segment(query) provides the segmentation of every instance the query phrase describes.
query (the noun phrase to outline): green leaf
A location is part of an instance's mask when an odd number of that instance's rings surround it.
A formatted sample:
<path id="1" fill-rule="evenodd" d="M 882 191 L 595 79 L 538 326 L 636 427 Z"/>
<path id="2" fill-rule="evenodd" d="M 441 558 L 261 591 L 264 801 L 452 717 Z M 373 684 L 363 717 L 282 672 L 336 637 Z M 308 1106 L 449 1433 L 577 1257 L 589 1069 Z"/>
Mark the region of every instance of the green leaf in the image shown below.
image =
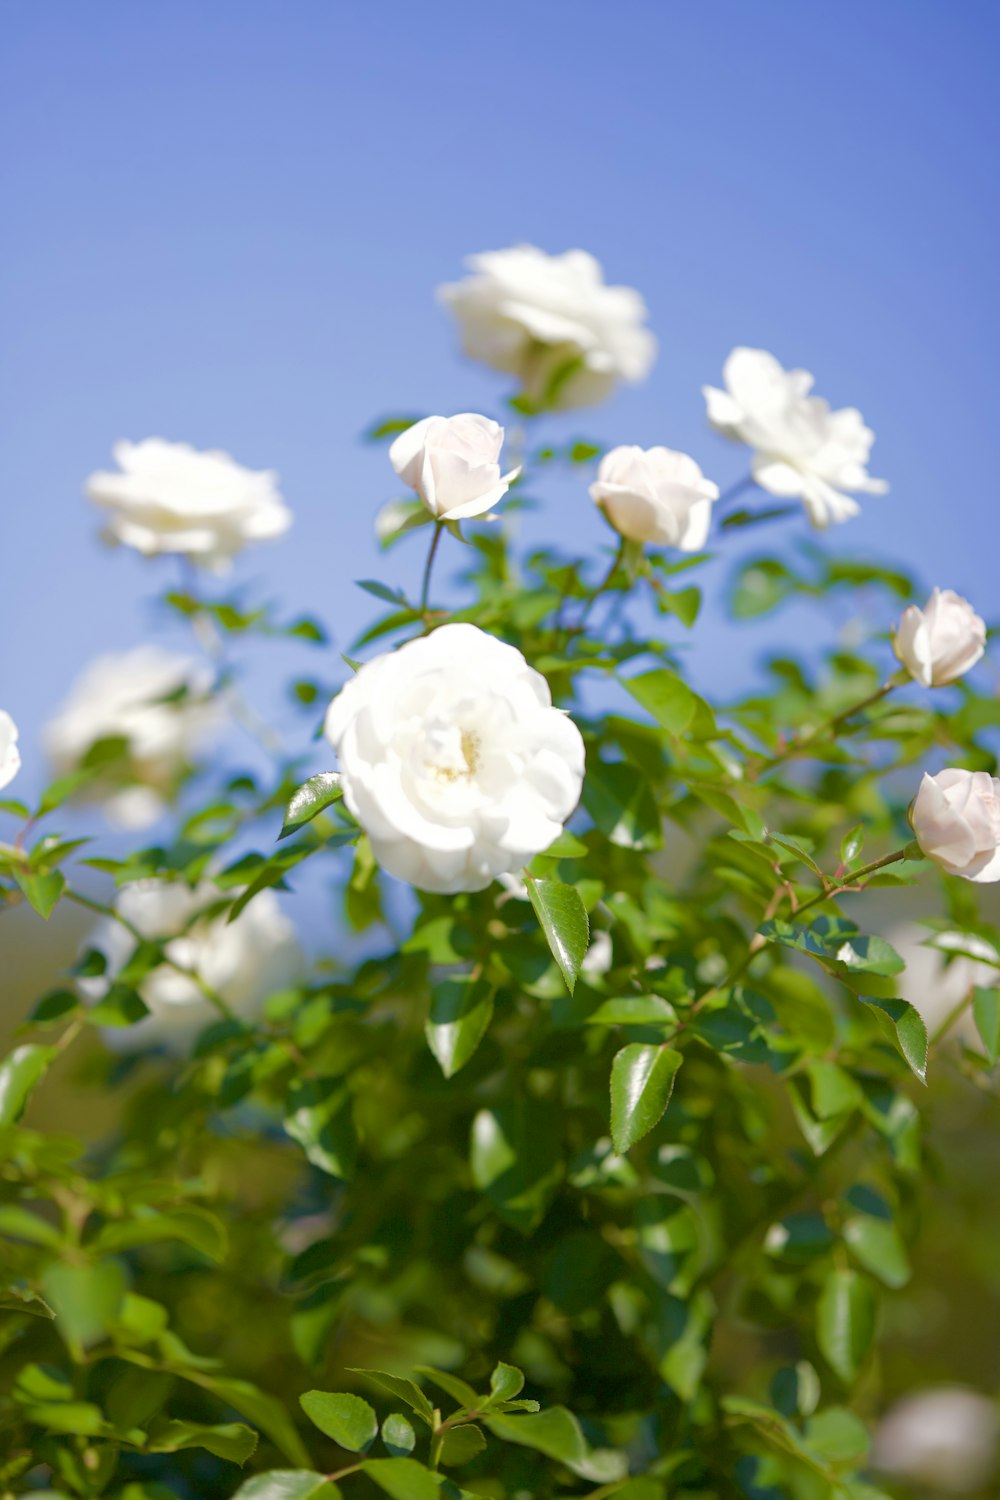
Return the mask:
<path id="1" fill-rule="evenodd" d="M 308 1465 L 310 1461 L 308 1453 L 281 1400 L 264 1392 L 247 1380 L 223 1376 L 186 1366 L 176 1371 L 186 1379 L 210 1391 L 261 1429 L 287 1458 L 300 1467 Z"/>
<path id="2" fill-rule="evenodd" d="M 321 1474 L 304 1470 L 275 1470 L 256 1475 L 245 1482 L 236 1493 L 232 1500 L 339 1500 L 341 1491 Z"/>
<path id="3" fill-rule="evenodd" d="M 811 1417 L 805 1428 L 805 1441 L 810 1450 L 821 1458 L 835 1465 L 848 1464 L 853 1466 L 862 1464 L 866 1458 L 870 1444 L 870 1436 L 864 1422 L 844 1407 L 829 1407 Z"/>
<path id="4" fill-rule="evenodd" d="M 295 1081 L 289 1092 L 284 1126 L 285 1132 L 301 1145 L 312 1164 L 333 1177 L 348 1181 L 353 1174 L 357 1155 L 357 1139 L 354 1127 L 350 1093 L 341 1078 L 306 1078 Z"/>
<path id="5" fill-rule="evenodd" d="M 420 415 L 392 415 L 380 419 L 366 429 L 363 435 L 363 440 L 370 443 L 379 442 L 387 438 L 394 437 L 407 430 L 423 419 Z"/>
<path id="6" fill-rule="evenodd" d="M 698 705 L 697 697 L 684 681 L 674 673 L 663 667 L 623 681 L 623 685 L 632 697 L 664 728 L 676 736 L 683 734 L 694 718 Z"/>
<path id="7" fill-rule="evenodd" d="M 894 1289 L 904 1286 L 910 1278 L 910 1268 L 904 1244 L 897 1228 L 891 1221 L 865 1214 L 859 1214 L 848 1219 L 843 1225 L 843 1237 L 856 1260 L 886 1285 Z"/>
<path id="8" fill-rule="evenodd" d="M 221 1262 L 227 1253 L 227 1234 L 221 1221 L 205 1209 L 187 1208 L 164 1213 L 142 1208 L 129 1219 L 105 1225 L 88 1248 L 101 1253 L 115 1253 L 145 1245 L 176 1239 L 188 1244 L 210 1259 Z"/>
<path id="9" fill-rule="evenodd" d="M 59 1247 L 62 1242 L 62 1236 L 56 1227 L 32 1212 L 16 1204 L 0 1205 L 0 1234 L 24 1240 L 30 1243 L 52 1247 Z"/>
<path id="10" fill-rule="evenodd" d="M 323 772 L 311 777 L 294 792 L 288 804 L 279 838 L 284 839 L 298 831 L 343 795 L 340 774 L 333 772 Z"/>
<path id="11" fill-rule="evenodd" d="M 565 1408 L 556 1406 L 539 1413 L 521 1416 L 501 1414 L 483 1416 L 484 1423 L 493 1434 L 504 1441 L 529 1447 L 563 1464 L 581 1477 L 602 1484 L 624 1477 L 627 1467 L 627 1459 L 623 1453 L 590 1450 L 575 1416 Z"/>
<path id="12" fill-rule="evenodd" d="M 490 1383 L 491 1398 L 500 1401 L 508 1401 L 518 1396 L 523 1388 L 525 1380 L 522 1371 L 515 1367 L 499 1361 L 491 1374 Z"/>
<path id="13" fill-rule="evenodd" d="M 20 1117 L 32 1092 L 44 1075 L 56 1053 L 54 1048 L 37 1044 L 25 1044 L 16 1048 L 0 1062 L 0 1127 L 15 1123 Z"/>
<path id="14" fill-rule="evenodd" d="M 450 1467 L 460 1466 L 471 1461 L 486 1449 L 486 1441 L 480 1428 L 472 1424 L 465 1424 L 447 1430 L 444 1436 L 440 1453 L 440 1463 Z"/>
<path id="15" fill-rule="evenodd" d="M 485 981 L 465 976 L 447 977 L 432 987 L 430 1013 L 425 1029 L 428 1043 L 446 1078 L 450 1078 L 466 1064 L 475 1052 L 487 1030 L 493 1013 L 493 987 Z"/>
<path id="16" fill-rule="evenodd" d="M 434 1408 L 426 1395 L 413 1380 L 377 1369 L 354 1367 L 349 1367 L 348 1372 L 363 1375 L 380 1388 L 405 1403 L 430 1426 L 434 1425 Z"/>
<path id="17" fill-rule="evenodd" d="M 473 1387 L 459 1377 L 449 1372 L 438 1370 L 431 1366 L 416 1366 L 418 1373 L 424 1374 L 435 1384 L 453 1398 L 460 1408 L 477 1409 L 480 1402 L 480 1397 Z"/>
<path id="18" fill-rule="evenodd" d="M 371 1406 L 360 1397 L 346 1393 L 329 1393 L 313 1390 L 300 1396 L 300 1403 L 307 1417 L 325 1434 L 340 1446 L 350 1451 L 359 1452 L 367 1448 L 377 1435 L 378 1425 L 375 1413 Z"/>
<path id="19" fill-rule="evenodd" d="M 676 1074 L 683 1060 L 682 1054 L 666 1046 L 634 1043 L 620 1050 L 614 1058 L 611 1077 L 611 1132 L 616 1152 L 623 1154 L 652 1129 L 664 1114 L 672 1092 Z"/>
<path id="20" fill-rule="evenodd" d="M 893 1036 L 903 1057 L 914 1074 L 925 1084 L 928 1052 L 928 1038 L 925 1024 L 918 1011 L 910 1003 L 897 999 L 881 999 L 858 996 L 862 1003 L 876 1011 L 887 1034 Z"/>
<path id="21" fill-rule="evenodd" d="M 16 867 L 12 871 L 14 879 L 35 911 L 45 920 L 49 918 L 65 887 L 65 880 L 60 871 L 53 871 L 47 874 L 31 874 Z"/>
<path id="22" fill-rule="evenodd" d="M 562 1176 L 558 1114 L 552 1106 L 527 1096 L 490 1109 L 483 1109 L 474 1117 L 470 1157 L 473 1180 L 477 1188 L 487 1195 L 502 1218 L 524 1232 L 530 1231 L 542 1218 Z"/>
<path id="23" fill-rule="evenodd" d="M 151 1453 L 170 1453 L 193 1448 L 203 1449 L 222 1459 L 241 1465 L 251 1457 L 257 1446 L 258 1435 L 252 1428 L 236 1423 L 208 1426 L 186 1421 L 170 1420 L 158 1424 L 149 1432 L 147 1447 Z"/>
<path id="24" fill-rule="evenodd" d="M 568 989 L 572 995 L 589 945 L 589 924 L 585 908 L 578 892 L 574 887 L 550 880 L 539 879 L 526 872 L 526 882 L 530 900 L 541 926 L 551 952 L 562 973 Z"/>
<path id="25" fill-rule="evenodd" d="M 853 1383 L 873 1343 L 876 1328 L 877 1300 L 873 1286 L 867 1278 L 852 1270 L 834 1269 L 824 1283 L 817 1306 L 817 1341 L 824 1358 L 846 1386 Z"/>
<path id="26" fill-rule="evenodd" d="M 442 1479 L 413 1458 L 407 1458 L 369 1459 L 362 1464 L 363 1471 L 393 1500 L 438 1500 Z"/>
<path id="27" fill-rule="evenodd" d="M 405 1416 L 394 1412 L 383 1421 L 381 1431 L 382 1441 L 393 1457 L 404 1457 L 412 1453 L 416 1443 L 416 1434 L 410 1421 Z"/>
<path id="28" fill-rule="evenodd" d="M 661 819 L 654 795 L 647 780 L 626 763 L 592 760 L 588 766 L 583 792 L 584 806 L 598 829 L 616 846 L 632 849 L 658 849 L 662 844 Z"/>
<path id="29" fill-rule="evenodd" d="M 69 1015 L 81 1008 L 79 998 L 72 990 L 61 989 L 48 992 L 35 1005 L 29 1018 L 32 1025 L 43 1027 L 64 1019 Z"/>
<path id="30" fill-rule="evenodd" d="M 94 1005 L 87 1009 L 87 1020 L 93 1025 L 120 1028 L 131 1026 L 142 1020 L 149 1014 L 149 1010 L 139 993 L 128 985 L 117 983 L 112 985 L 105 996 Z"/>
<path id="31" fill-rule="evenodd" d="M 974 991 L 973 1006 L 973 1016 L 989 1062 L 994 1065 L 1000 1056 L 1000 991 L 995 987 L 981 987 L 977 986 Z"/>
<path id="32" fill-rule="evenodd" d="M 604 1001 L 585 1017 L 586 1025 L 619 1026 L 631 1025 L 640 1026 L 676 1027 L 678 1018 L 676 1011 L 669 1001 L 655 993 L 614 998 Z"/>
<path id="33" fill-rule="evenodd" d="M 125 1279 L 121 1268 L 116 1262 L 108 1260 L 90 1265 L 52 1264 L 42 1273 L 41 1284 L 44 1295 L 55 1311 L 57 1327 L 71 1347 L 87 1349 L 105 1338 L 118 1318 L 125 1292 Z"/>

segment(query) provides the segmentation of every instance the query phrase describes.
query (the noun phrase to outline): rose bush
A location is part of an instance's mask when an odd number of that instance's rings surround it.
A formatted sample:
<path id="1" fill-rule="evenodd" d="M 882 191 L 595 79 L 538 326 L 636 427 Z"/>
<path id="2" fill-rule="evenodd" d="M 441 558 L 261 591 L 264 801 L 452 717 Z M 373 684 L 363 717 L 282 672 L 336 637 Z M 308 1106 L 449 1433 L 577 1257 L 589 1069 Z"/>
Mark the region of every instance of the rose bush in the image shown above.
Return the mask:
<path id="1" fill-rule="evenodd" d="M 653 347 L 638 294 L 605 286 L 593 260 L 520 249 L 477 258 L 472 279 L 447 292 L 469 352 L 512 376 L 524 471 L 501 472 L 502 426 L 486 416 L 380 419 L 372 434 L 393 440 L 376 509 L 399 477 L 417 497 L 377 511 L 386 578 L 362 581 L 379 614 L 341 657 L 313 618 L 287 619 L 238 590 L 150 561 L 161 610 L 202 655 L 145 648 L 87 671 L 48 731 L 57 775 L 36 798 L 37 757 L 1 803 L 0 890 L 10 1042 L 0 1062 L 0 1494 L 68 1500 L 791 1500 L 873 1500 L 949 1489 L 988 1500 L 996 1489 L 995 1138 L 1000 1025 L 996 744 L 1000 705 L 982 667 L 982 622 L 957 595 L 923 593 L 896 565 L 792 545 L 730 563 L 729 538 L 776 516 L 768 495 L 798 495 L 819 524 L 855 513 L 873 436 L 855 412 L 830 412 L 805 377 L 754 351 L 736 351 L 710 421 L 755 450 L 745 509 L 733 514 L 695 458 L 539 432 L 531 414 L 592 400 L 649 369 Z M 155 442 L 121 450 L 122 472 L 90 484 L 119 541 L 215 568 L 290 521 L 273 481 L 218 455 Z M 723 702 L 685 670 L 685 643 L 705 606 L 764 622 L 790 600 L 850 619 L 850 632 L 812 656 L 781 627 L 755 682 Z M 558 466 L 621 534 L 619 548 L 515 547 L 511 519 Z M 283 640 L 293 706 L 279 736 L 254 705 L 253 651 Z M 106 831 L 94 808 L 120 815 L 122 794 L 156 798 L 157 828 L 143 839 Z M 0 714 L 0 782 L 18 770 L 16 729 Z M 418 596 L 397 583 L 401 548 L 417 554 Z M 252 769 L 228 751 L 230 728 L 257 741 Z"/>

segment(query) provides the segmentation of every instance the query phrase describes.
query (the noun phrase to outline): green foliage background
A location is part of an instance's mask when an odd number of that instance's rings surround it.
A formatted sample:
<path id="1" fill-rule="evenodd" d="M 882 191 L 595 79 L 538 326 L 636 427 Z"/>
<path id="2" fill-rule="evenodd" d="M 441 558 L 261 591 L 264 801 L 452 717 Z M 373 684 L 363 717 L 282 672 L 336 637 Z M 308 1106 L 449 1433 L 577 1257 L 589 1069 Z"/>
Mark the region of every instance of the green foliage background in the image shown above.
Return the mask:
<path id="1" fill-rule="evenodd" d="M 119 859 L 60 835 L 69 801 L 128 774 L 122 744 L 108 741 L 33 810 L 5 802 L 0 897 L 36 947 L 31 966 L 51 974 L 0 1065 L 0 1219 L 5 1287 L 0 1315 L 0 1494 L 270 1500 L 385 1494 L 407 1500 L 449 1496 L 874 1500 L 886 1492 L 867 1469 L 868 1425 L 898 1391 L 952 1379 L 991 1389 L 997 1334 L 996 1070 L 1000 1017 L 996 987 L 970 992 L 980 1043 L 931 1036 L 898 994 L 903 961 L 878 932 L 903 916 L 1000 944 L 984 893 L 906 858 L 869 869 L 910 844 L 906 810 L 925 764 L 993 769 L 998 700 L 968 682 L 933 694 L 889 680 L 888 629 L 915 585 L 895 570 L 802 544 L 754 558 L 731 582 L 732 628 L 795 597 L 846 601 L 863 643 L 807 664 L 785 648 L 744 700 L 709 704 L 685 680 L 679 646 L 698 622 L 702 557 L 515 555 L 507 525 L 469 525 L 442 541 L 442 578 L 424 605 L 385 583 L 364 583 L 383 611 L 350 653 L 361 659 L 448 619 L 467 619 L 519 646 L 586 734 L 588 768 L 582 810 L 518 890 L 389 902 L 369 850 L 317 760 L 309 739 L 340 666 L 315 621 L 285 621 L 234 596 L 169 593 L 167 605 L 213 642 L 220 693 L 267 635 L 291 636 L 322 663 L 290 684 L 302 712 L 301 744 L 266 776 L 215 785 L 202 769 L 179 788 L 172 840 Z M 186 1059 L 115 1056 L 95 1033 L 143 1017 L 142 981 L 166 956 L 146 941 L 97 1010 L 84 1006 L 76 981 L 102 970 L 98 952 L 67 953 L 57 982 L 42 919 L 109 908 L 115 890 L 144 877 L 216 882 L 220 911 L 236 913 L 268 885 L 293 891 L 309 865 L 337 887 L 344 941 L 324 933 L 328 956 L 299 988 L 272 996 L 260 1023 L 220 1014 Z M 585 484 L 595 448 L 534 448 L 504 516 L 542 492 L 552 466 L 571 464 Z M 750 507 L 724 511 L 714 548 L 734 529 L 779 520 Z M 583 960 L 597 933 L 611 954 L 604 972 Z M 413 527 L 391 545 L 424 547 L 432 532 Z"/>

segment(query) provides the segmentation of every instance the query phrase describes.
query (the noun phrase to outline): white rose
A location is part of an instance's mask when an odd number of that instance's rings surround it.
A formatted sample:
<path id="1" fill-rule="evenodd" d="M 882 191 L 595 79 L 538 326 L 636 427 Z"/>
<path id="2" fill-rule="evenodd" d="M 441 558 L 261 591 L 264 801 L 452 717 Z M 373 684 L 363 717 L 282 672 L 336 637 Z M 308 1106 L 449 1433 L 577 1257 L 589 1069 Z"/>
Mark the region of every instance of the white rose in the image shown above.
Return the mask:
<path id="1" fill-rule="evenodd" d="M 660 446 L 645 450 L 634 445 L 614 448 L 601 459 L 596 482 L 590 488 L 591 497 L 604 512 L 609 522 L 622 536 L 635 541 L 675 547 L 684 551 L 696 551 L 703 547 L 709 531 L 712 502 L 719 497 L 718 487 L 704 477 L 698 464 L 689 456 Z"/>
<path id="2" fill-rule="evenodd" d="M 333 700 L 326 716 L 325 734 L 338 753 L 346 805 L 370 837 L 376 859 L 390 873 L 423 890 L 450 893 L 483 889 L 499 876 L 520 871 L 524 864 L 554 841 L 579 800 L 584 770 L 584 746 L 578 729 L 564 713 L 552 706 L 548 685 L 517 650 L 468 623 L 448 624 L 364 665 Z"/>
<path id="3" fill-rule="evenodd" d="M 21 766 L 21 759 L 18 747 L 18 729 L 10 714 L 0 709 L 0 789 L 6 787 L 16 775 Z"/>
<path id="4" fill-rule="evenodd" d="M 995 1402 L 963 1387 L 942 1387 L 925 1390 L 903 1398 L 890 1408 L 876 1429 L 871 1458 L 875 1470 L 952 1495 L 984 1493 L 996 1470 L 1000 1443 L 1000 1422 Z"/>
<path id="5" fill-rule="evenodd" d="M 463 281 L 440 287 L 438 296 L 453 311 L 459 323 L 464 353 L 496 369 L 519 377 L 523 391 L 537 406 L 564 409 L 593 405 L 605 399 L 620 379 L 636 382 L 647 376 L 656 355 L 656 340 L 644 324 L 648 312 L 639 293 L 625 286 L 606 286 L 599 261 L 580 249 L 552 256 L 528 244 L 472 256 L 468 262 L 473 274 Z"/>
<path id="6" fill-rule="evenodd" d="M 78 769 L 95 742 L 117 737 L 127 741 L 128 786 L 111 786 L 103 778 L 90 790 L 98 795 L 110 820 L 121 827 L 142 828 L 159 818 L 181 775 L 221 726 L 221 708 L 203 697 L 211 682 L 211 671 L 195 660 L 148 644 L 122 653 L 100 656 L 87 665 L 72 687 L 69 696 L 45 729 L 45 745 L 56 774 L 65 775 Z"/>
<path id="7" fill-rule="evenodd" d="M 951 768 L 934 775 L 925 774 L 910 812 L 910 819 L 916 840 L 924 854 L 947 872 L 980 883 L 1000 880 L 1000 780 L 985 772 Z"/>
<path id="8" fill-rule="evenodd" d="M 394 441 L 389 450 L 389 459 L 400 478 L 416 492 L 434 518 L 456 521 L 485 514 L 501 499 L 520 470 L 515 469 L 501 476 L 499 459 L 505 431 L 498 423 L 480 415 L 468 413 L 451 417 L 431 416 L 411 426 Z"/>
<path id="9" fill-rule="evenodd" d="M 894 636 L 894 652 L 916 681 L 928 687 L 946 685 L 959 679 L 979 661 L 985 652 L 986 626 L 968 601 L 952 591 L 934 588 L 924 611 L 912 604 L 904 612 Z"/>
<path id="10" fill-rule="evenodd" d="M 899 977 L 899 997 L 913 1005 L 923 1019 L 929 1035 L 933 1035 L 958 1007 L 974 986 L 991 987 L 1000 982 L 1000 962 L 996 948 L 975 934 L 954 932 L 933 935 L 916 923 L 905 923 L 887 932 L 888 941 L 904 960 L 907 967 Z M 950 1031 L 967 1045 L 981 1052 L 982 1045 L 971 1009 L 966 1006 Z M 925 940 L 933 936 L 933 947 Z"/>
<path id="11" fill-rule="evenodd" d="M 197 974 L 242 1020 L 256 1019 L 269 995 L 293 983 L 301 972 L 302 956 L 293 924 L 282 912 L 274 891 L 262 890 L 231 924 L 225 916 L 199 916 L 221 899 L 218 889 L 207 881 L 193 891 L 183 884 L 149 879 L 125 887 L 117 898 L 116 910 L 148 940 L 167 940 L 164 951 L 178 965 Z M 185 1052 L 202 1029 L 222 1016 L 194 980 L 163 963 L 141 980 L 138 989 L 151 1014 L 129 1028 L 107 1028 L 105 1037 L 116 1050 L 131 1051 L 157 1044 L 173 1052 Z M 135 949 L 133 937 L 121 923 L 109 917 L 100 922 L 88 941 L 107 956 L 108 969 L 102 978 L 80 981 L 87 998 L 95 1001 L 102 998 Z"/>
<path id="12" fill-rule="evenodd" d="M 180 554 L 211 571 L 222 572 L 248 543 L 276 538 L 286 531 L 293 520 L 278 491 L 275 472 L 247 470 L 222 451 L 197 451 L 189 445 L 151 438 L 137 443 L 118 441 L 112 452 L 122 472 L 96 472 L 86 481 L 85 494 L 106 514 L 104 533 L 108 541 L 133 547 L 145 555 Z"/>
<path id="13" fill-rule="evenodd" d="M 805 370 L 785 371 L 775 357 L 763 350 L 738 347 L 728 357 L 723 372 L 727 390 L 704 386 L 709 421 L 721 434 L 753 447 L 752 474 L 756 483 L 773 495 L 802 499 L 812 524 L 820 529 L 860 513 L 852 493 L 886 493 L 888 485 L 867 475 L 867 465 L 874 435 L 855 408 L 832 410 L 824 399 L 809 395 L 814 377 Z"/>

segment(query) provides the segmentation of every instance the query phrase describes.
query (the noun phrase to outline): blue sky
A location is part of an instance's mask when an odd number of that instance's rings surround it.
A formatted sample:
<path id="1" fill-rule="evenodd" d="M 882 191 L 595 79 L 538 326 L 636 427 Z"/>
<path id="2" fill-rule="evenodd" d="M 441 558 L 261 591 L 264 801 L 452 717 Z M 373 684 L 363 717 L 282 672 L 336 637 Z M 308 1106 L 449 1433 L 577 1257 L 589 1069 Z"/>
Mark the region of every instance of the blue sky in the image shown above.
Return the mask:
<path id="1" fill-rule="evenodd" d="M 351 580 L 374 575 L 410 584 L 423 560 L 417 539 L 379 563 L 370 531 L 375 508 L 397 491 L 383 452 L 357 441 L 372 417 L 387 411 L 500 410 L 502 379 L 462 362 L 434 287 L 460 273 L 463 256 L 527 239 L 552 252 L 581 245 L 646 297 L 661 349 L 652 377 L 601 408 L 552 421 L 548 432 L 690 450 L 723 487 L 743 474 L 744 455 L 707 431 L 701 394 L 734 343 L 759 344 L 816 373 L 818 390 L 837 404 L 857 404 L 878 434 L 871 468 L 893 486 L 831 540 L 855 553 L 896 555 L 996 618 L 996 498 L 1000 436 L 995 410 L 998 113 L 994 88 L 1000 9 L 980 1 L 856 0 L 805 5 L 792 0 L 576 0 L 350 5 L 328 0 L 76 4 L 14 0 L 1 18 L 2 255 L 0 701 L 22 723 L 28 786 L 39 726 L 87 657 L 149 637 L 157 623 L 144 601 L 169 571 L 101 548 L 80 485 L 120 436 L 184 439 L 278 471 L 296 523 L 286 539 L 247 558 L 236 574 L 327 620 L 342 648 L 371 611 Z M 701 681 L 734 688 L 776 630 L 711 623 L 699 629 L 692 662 Z M 532 533 L 602 546 L 607 536 L 580 483 L 562 483 Z"/>

